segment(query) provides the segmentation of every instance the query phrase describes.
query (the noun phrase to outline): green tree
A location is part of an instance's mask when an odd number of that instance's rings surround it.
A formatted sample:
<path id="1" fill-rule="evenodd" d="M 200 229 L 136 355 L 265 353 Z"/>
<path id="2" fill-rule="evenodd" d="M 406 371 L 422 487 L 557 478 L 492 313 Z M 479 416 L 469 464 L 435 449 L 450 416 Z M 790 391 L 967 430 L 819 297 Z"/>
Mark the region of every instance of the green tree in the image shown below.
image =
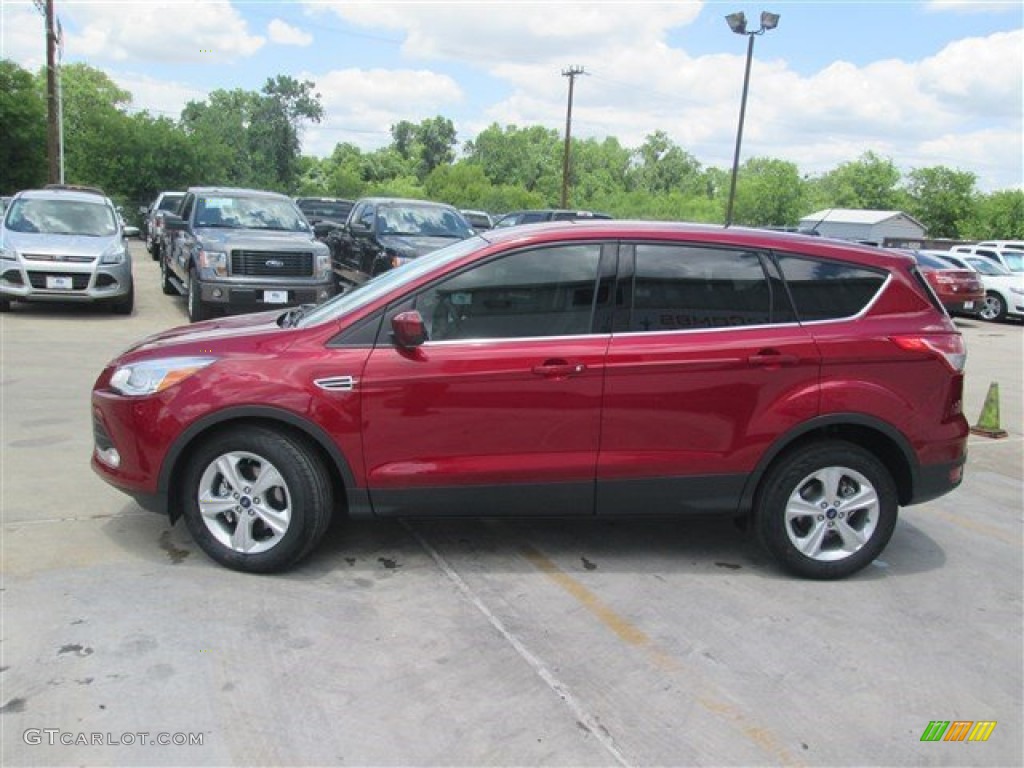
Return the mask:
<path id="1" fill-rule="evenodd" d="M 521 186 L 528 192 L 538 192 L 543 198 L 554 203 L 560 196 L 563 148 L 563 144 L 557 131 L 539 126 L 520 128 L 513 125 L 503 128 L 493 123 L 473 140 L 466 143 L 464 150 L 467 160 L 479 164 L 492 184 Z"/>
<path id="2" fill-rule="evenodd" d="M 644 144 L 633 152 L 635 166 L 631 176 L 632 185 L 636 188 L 656 194 L 678 191 L 693 194 L 700 194 L 703 190 L 701 166 L 697 160 L 673 142 L 664 132 L 659 130 L 645 138 Z"/>
<path id="3" fill-rule="evenodd" d="M 924 225 L 931 238 L 961 238 L 961 228 L 970 218 L 973 212 L 976 177 L 972 172 L 954 170 L 941 165 L 927 168 L 915 169 L 909 173 L 906 188 L 909 200 L 908 211 Z"/>
<path id="4" fill-rule="evenodd" d="M 46 135 L 47 109 L 45 99 L 32 74 L 11 61 L 3 58 L 0 62 L 0 192 L 7 194 L 44 184 L 47 178 Z"/>
<path id="5" fill-rule="evenodd" d="M 299 81 L 289 76 L 280 75 L 267 80 L 260 94 L 252 100 L 252 112 L 249 127 L 249 150 L 255 177 L 267 185 L 291 192 L 296 184 L 301 146 L 301 128 L 304 121 L 319 122 L 324 115 L 319 93 L 314 92 L 315 84 L 311 81 Z"/>
<path id="6" fill-rule="evenodd" d="M 435 168 L 452 163 L 454 159 L 454 149 L 457 145 L 457 136 L 453 123 L 440 115 L 414 124 L 408 121 L 401 121 L 391 127 L 392 142 L 391 149 L 400 157 L 408 163 L 408 167 L 415 173 L 420 180 L 424 180 Z"/>
<path id="7" fill-rule="evenodd" d="M 963 224 L 961 235 L 966 238 L 979 240 L 990 239 L 1024 239 L 1024 190 L 1014 189 L 998 191 L 977 197 L 971 214 Z"/>
<path id="8" fill-rule="evenodd" d="M 842 164 L 826 174 L 812 186 L 816 207 L 861 209 L 872 210 L 898 210 L 903 202 L 903 194 L 899 187 L 901 175 L 891 159 L 881 157 L 868 150 L 858 160 Z"/>
<path id="9" fill-rule="evenodd" d="M 734 223 L 752 226 L 791 226 L 797 223 L 802 212 L 804 195 L 803 184 L 796 165 L 790 162 L 771 158 L 751 158 L 741 167 L 738 179 L 734 211 Z"/>

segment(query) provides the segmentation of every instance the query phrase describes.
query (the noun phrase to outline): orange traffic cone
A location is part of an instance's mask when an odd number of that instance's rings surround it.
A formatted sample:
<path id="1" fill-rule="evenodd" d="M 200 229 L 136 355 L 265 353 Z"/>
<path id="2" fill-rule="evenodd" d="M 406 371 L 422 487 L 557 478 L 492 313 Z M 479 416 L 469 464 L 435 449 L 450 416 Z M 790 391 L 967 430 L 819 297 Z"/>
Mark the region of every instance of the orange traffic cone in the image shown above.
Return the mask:
<path id="1" fill-rule="evenodd" d="M 999 389 L 998 382 L 991 382 L 977 425 L 971 426 L 971 433 L 992 438 L 1004 438 L 1008 436 L 1008 432 L 1000 428 Z"/>

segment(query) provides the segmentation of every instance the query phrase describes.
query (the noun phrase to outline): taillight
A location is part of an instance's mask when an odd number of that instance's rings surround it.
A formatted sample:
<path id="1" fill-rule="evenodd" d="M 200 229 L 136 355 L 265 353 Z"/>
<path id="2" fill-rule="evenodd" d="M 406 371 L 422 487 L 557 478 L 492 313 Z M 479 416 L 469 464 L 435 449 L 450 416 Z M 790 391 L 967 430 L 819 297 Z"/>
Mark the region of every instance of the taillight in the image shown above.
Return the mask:
<path id="1" fill-rule="evenodd" d="M 909 351 L 931 354 L 943 360 L 954 372 L 963 373 L 966 361 L 966 349 L 961 334 L 930 334 L 893 336 L 889 339 L 900 348 Z"/>
<path id="2" fill-rule="evenodd" d="M 948 285 L 956 283 L 958 280 L 956 277 L 942 274 L 943 273 L 935 273 L 934 278 L 936 283 L 941 284 Z"/>

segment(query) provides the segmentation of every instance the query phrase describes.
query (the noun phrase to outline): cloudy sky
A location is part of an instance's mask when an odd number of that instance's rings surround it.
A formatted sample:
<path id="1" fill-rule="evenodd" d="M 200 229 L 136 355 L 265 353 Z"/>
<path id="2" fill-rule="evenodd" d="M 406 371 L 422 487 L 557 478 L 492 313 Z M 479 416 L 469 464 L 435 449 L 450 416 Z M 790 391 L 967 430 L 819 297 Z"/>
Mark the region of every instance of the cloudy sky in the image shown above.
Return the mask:
<path id="1" fill-rule="evenodd" d="M 705 165 L 730 167 L 747 49 L 745 39 L 731 32 L 723 17 L 744 10 L 753 27 L 762 9 L 781 14 L 778 28 L 756 39 L 742 155 L 791 159 L 805 174 L 818 175 L 869 150 L 893 160 L 903 171 L 937 164 L 974 172 L 983 191 L 1024 186 L 1022 123 L 1024 81 L 1024 4 L 1018 1 L 938 0 L 732 2 L 651 1 L 573 3 L 548 0 L 273 2 L 214 0 L 55 0 L 65 37 L 64 62 L 85 62 L 104 71 L 133 95 L 133 109 L 177 118 L 183 105 L 216 89 L 260 89 L 268 77 L 283 74 L 315 81 L 327 119 L 304 130 L 304 152 L 326 156 L 339 141 L 370 149 L 389 143 L 391 124 L 442 115 L 452 120 L 463 143 L 491 124 L 540 125 L 564 131 L 569 66 L 584 68 L 574 93 L 573 136 L 614 137 L 632 148 L 660 129 Z M 34 70 L 46 61 L 42 19 L 32 0 L 0 0 L 0 54 Z"/>

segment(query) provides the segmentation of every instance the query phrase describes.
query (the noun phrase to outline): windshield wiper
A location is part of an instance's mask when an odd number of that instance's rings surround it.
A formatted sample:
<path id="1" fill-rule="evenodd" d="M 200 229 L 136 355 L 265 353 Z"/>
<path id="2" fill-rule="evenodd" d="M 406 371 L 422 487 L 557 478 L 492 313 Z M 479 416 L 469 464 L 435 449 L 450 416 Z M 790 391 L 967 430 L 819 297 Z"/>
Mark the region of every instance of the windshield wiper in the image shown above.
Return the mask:
<path id="1" fill-rule="evenodd" d="M 316 305 L 311 303 L 307 303 L 293 308 L 284 313 L 279 320 L 279 326 L 290 328 L 295 327 L 301 319 Z"/>

